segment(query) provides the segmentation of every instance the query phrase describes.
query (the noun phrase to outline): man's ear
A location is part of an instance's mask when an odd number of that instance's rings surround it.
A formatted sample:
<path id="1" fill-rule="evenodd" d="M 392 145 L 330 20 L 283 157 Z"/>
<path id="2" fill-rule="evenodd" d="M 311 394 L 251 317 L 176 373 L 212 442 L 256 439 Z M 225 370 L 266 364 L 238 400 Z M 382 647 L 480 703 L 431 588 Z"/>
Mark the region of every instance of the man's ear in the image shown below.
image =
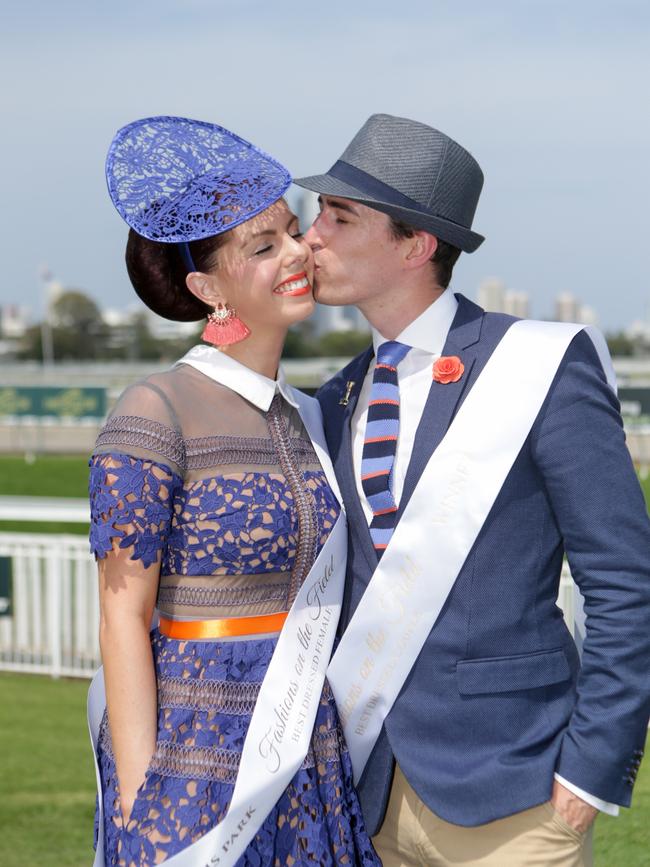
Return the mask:
<path id="1" fill-rule="evenodd" d="M 438 246 L 438 240 L 434 235 L 422 230 L 416 230 L 411 238 L 407 239 L 410 243 L 405 259 L 407 266 L 411 268 L 421 267 L 425 263 L 431 260 Z"/>
<path id="2" fill-rule="evenodd" d="M 187 273 L 186 280 L 186 285 L 189 291 L 204 303 L 212 307 L 216 307 L 219 302 L 224 303 L 225 300 L 220 293 L 217 281 L 210 275 L 197 271 Z"/>

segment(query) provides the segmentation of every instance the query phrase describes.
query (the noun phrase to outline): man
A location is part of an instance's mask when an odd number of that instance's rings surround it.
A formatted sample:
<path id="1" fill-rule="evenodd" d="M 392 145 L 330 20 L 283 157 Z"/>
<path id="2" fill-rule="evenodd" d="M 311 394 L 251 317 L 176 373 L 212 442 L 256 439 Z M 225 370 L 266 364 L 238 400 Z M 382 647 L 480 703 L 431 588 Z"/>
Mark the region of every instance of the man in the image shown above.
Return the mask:
<path id="1" fill-rule="evenodd" d="M 577 327 L 539 398 L 539 405 L 475 540 L 455 576 L 423 646 L 402 646 L 413 662 L 387 715 L 358 785 L 364 814 L 384 866 L 433 864 L 494 867 L 590 865 L 591 825 L 599 809 L 612 813 L 629 802 L 644 743 L 649 711 L 650 524 L 624 438 L 617 402 L 591 338 Z M 437 517 L 407 510 L 410 499 L 423 504 L 420 479 L 468 396 L 482 391 L 485 423 L 493 425 L 486 364 L 506 348 L 514 318 L 485 312 L 447 287 L 459 252 L 473 252 L 484 239 L 470 229 L 484 178 L 476 160 L 450 137 L 421 123 L 386 115 L 373 115 L 327 174 L 296 181 L 319 194 L 321 211 L 306 236 L 315 254 L 315 288 L 320 304 L 356 304 L 373 326 L 373 344 L 319 391 L 325 427 L 350 526 L 350 559 L 342 623 L 352 635 L 355 612 L 380 561 L 389 564 L 391 535 L 403 528 Z M 585 599 L 587 630 L 581 667 L 573 640 L 555 603 L 564 553 Z M 420 579 L 437 592 L 440 573 L 434 549 Z M 526 347 L 505 366 L 504 390 L 528 355 Z M 376 607 L 376 635 L 390 633 L 388 607 Z M 474 475 L 470 466 L 463 497 L 472 500 Z M 531 352 L 545 363 L 544 333 Z M 517 392 L 506 402 L 506 413 L 519 412 Z M 480 456 L 481 424 L 474 436 Z M 490 467 L 490 454 L 476 465 Z"/>

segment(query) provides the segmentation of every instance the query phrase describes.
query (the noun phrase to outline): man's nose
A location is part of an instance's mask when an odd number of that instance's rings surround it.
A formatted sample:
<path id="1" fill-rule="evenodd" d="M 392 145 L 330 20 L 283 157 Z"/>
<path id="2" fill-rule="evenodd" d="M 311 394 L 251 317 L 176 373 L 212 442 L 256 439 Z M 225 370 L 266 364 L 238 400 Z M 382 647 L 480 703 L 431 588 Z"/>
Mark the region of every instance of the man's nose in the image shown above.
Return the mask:
<path id="1" fill-rule="evenodd" d="M 318 218 L 314 222 L 304 235 L 304 239 L 314 252 L 315 251 L 322 248 L 322 240 L 318 231 L 317 226 Z"/>

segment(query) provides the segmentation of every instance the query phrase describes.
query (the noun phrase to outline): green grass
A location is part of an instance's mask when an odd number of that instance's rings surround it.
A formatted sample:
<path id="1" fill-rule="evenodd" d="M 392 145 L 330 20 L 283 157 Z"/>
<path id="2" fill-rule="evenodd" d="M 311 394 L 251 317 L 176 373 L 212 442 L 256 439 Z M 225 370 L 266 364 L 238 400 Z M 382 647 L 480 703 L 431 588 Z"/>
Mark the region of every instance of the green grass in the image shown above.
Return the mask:
<path id="1" fill-rule="evenodd" d="M 0 863 L 5 867 L 88 867 L 92 862 L 92 851 L 95 780 L 85 717 L 85 702 L 88 682 L 2 673 L 0 677 L 0 817 Z"/>
<path id="2" fill-rule="evenodd" d="M 22 456 L 0 456 L 0 495 L 53 496 L 85 498 L 87 494 L 88 469 L 86 456 L 38 456 L 32 464 L 27 464 Z M 50 522 L 38 522 L 0 521 L 0 531 L 44 533 L 67 533 L 85 535 L 89 532 L 86 524 L 67 524 L 54 521 Z M 650 510 L 650 476 L 641 482 L 647 504 Z"/>
<path id="3" fill-rule="evenodd" d="M 23 456 L 4 456 L 0 457 L 0 495 L 40 496 L 57 497 L 86 498 L 88 491 L 88 456 L 37 456 L 32 463 L 26 462 Z"/>
<path id="4" fill-rule="evenodd" d="M 0 495 L 44 496 L 85 498 L 87 494 L 87 481 L 88 477 L 87 456 L 38 456 L 32 464 L 27 464 L 22 456 L 0 456 Z M 67 524 L 54 521 L 44 522 L 0 521 L 0 531 L 46 533 L 67 533 L 85 535 L 89 532 L 86 524 Z M 650 510 L 650 476 L 640 482 Z"/>
<path id="5" fill-rule="evenodd" d="M 0 495 L 32 496 L 86 498 L 88 493 L 88 456 L 39 456 L 31 463 L 26 462 L 23 456 L 0 456 Z M 85 524 L 72 524 L 54 521 L 48 522 L 0 521 L 0 532 L 64 533 L 87 535 L 89 527 Z"/>
<path id="6" fill-rule="evenodd" d="M 37 456 L 32 463 L 27 463 L 23 456 L 12 456 L 1 455 L 0 460 L 0 495 L 11 495 L 84 498 L 87 496 L 88 476 L 88 456 Z M 650 501 L 650 476 L 641 482 L 648 503 Z"/>
<path id="7" fill-rule="evenodd" d="M 650 509 L 650 475 L 645 479 L 640 479 L 641 486 L 644 493 L 645 499 L 649 509 Z"/>
<path id="8" fill-rule="evenodd" d="M 0 532 L 46 533 L 53 534 L 63 534 L 88 535 L 88 525 L 54 521 L 50 522 L 18 521 L 0 521 Z"/>
<path id="9" fill-rule="evenodd" d="M 0 673 L 0 814 L 0 863 L 5 867 L 87 867 L 91 862 L 95 783 L 85 716 L 85 698 L 89 682 Z M 599 816 L 595 832 L 595 867 L 646 867 L 650 862 L 650 760 L 641 767 L 635 790 L 633 809 L 622 810 L 619 818 Z"/>
<path id="10" fill-rule="evenodd" d="M 594 845 L 595 867 L 647 867 L 650 863 L 650 762 L 645 762 L 641 767 L 634 790 L 632 809 L 621 810 L 621 815 L 615 818 L 605 815 L 599 816 L 595 826 Z M 650 750 L 650 737 L 645 748 Z"/>

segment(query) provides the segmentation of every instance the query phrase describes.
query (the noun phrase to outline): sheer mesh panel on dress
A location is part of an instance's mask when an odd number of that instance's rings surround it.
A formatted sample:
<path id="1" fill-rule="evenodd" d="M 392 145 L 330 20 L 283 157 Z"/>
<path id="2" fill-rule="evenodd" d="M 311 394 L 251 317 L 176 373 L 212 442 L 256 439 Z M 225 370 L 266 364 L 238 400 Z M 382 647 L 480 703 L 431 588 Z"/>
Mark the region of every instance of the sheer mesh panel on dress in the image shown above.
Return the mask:
<path id="1" fill-rule="evenodd" d="M 144 550 L 149 565 L 161 551 L 162 559 L 158 606 L 168 616 L 215 617 L 267 614 L 287 609 L 337 518 L 337 507 L 296 409 L 277 395 L 267 413 L 191 367 L 184 365 L 128 388 L 115 407 L 99 437 L 93 461 L 93 550 L 102 557 L 114 543 L 123 548 L 133 544 L 133 560 Z"/>

